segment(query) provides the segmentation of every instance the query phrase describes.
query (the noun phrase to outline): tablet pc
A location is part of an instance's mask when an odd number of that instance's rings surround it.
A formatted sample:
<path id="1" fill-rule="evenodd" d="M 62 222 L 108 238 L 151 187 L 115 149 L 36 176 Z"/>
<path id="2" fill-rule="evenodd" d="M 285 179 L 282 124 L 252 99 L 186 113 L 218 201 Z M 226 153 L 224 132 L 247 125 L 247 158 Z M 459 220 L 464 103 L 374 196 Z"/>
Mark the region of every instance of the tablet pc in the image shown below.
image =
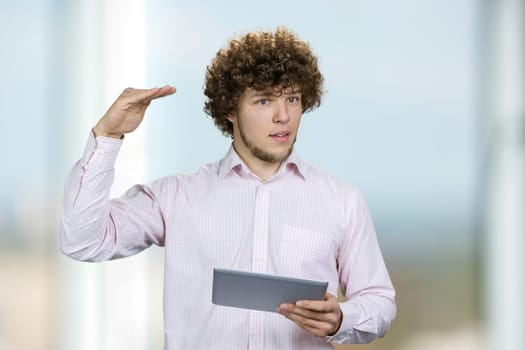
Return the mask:
<path id="1" fill-rule="evenodd" d="M 212 304 L 265 311 L 276 312 L 279 305 L 283 303 L 290 303 L 294 304 L 300 300 L 323 300 L 328 286 L 328 282 L 324 282 L 248 272 L 233 270 L 215 268 L 213 273 Z"/>

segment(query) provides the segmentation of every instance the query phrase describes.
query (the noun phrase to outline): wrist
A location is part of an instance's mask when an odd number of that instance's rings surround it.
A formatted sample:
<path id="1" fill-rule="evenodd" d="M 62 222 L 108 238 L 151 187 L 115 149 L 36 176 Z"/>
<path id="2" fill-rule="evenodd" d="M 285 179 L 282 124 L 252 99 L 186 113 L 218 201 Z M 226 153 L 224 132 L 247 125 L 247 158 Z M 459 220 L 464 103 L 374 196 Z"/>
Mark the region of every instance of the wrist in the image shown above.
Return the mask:
<path id="1" fill-rule="evenodd" d="M 97 124 L 92 130 L 94 134 L 95 137 L 100 136 L 114 138 L 118 139 L 122 139 L 124 136 L 124 134 L 120 133 L 111 133 L 107 132 Z"/>
<path id="2" fill-rule="evenodd" d="M 339 315 L 339 321 L 336 327 L 335 328 L 328 336 L 332 336 L 336 334 L 340 329 L 342 324 L 343 319 L 343 315 L 342 310 L 340 310 Z"/>

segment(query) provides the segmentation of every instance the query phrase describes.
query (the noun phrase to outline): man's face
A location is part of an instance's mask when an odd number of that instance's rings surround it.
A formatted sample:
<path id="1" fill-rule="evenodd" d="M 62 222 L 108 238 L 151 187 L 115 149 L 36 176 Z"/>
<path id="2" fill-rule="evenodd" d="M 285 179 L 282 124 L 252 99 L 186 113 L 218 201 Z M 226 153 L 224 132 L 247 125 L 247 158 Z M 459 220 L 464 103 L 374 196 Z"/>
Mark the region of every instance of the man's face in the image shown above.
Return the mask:
<path id="1" fill-rule="evenodd" d="M 292 150 L 296 139 L 302 113 L 301 92 L 290 88 L 282 91 L 278 90 L 274 93 L 258 91 L 248 88 L 239 98 L 237 112 L 232 113 L 228 119 L 233 123 L 234 148 L 242 159 L 249 167 L 255 162 L 259 164 L 266 163 L 279 164 L 288 157 Z"/>

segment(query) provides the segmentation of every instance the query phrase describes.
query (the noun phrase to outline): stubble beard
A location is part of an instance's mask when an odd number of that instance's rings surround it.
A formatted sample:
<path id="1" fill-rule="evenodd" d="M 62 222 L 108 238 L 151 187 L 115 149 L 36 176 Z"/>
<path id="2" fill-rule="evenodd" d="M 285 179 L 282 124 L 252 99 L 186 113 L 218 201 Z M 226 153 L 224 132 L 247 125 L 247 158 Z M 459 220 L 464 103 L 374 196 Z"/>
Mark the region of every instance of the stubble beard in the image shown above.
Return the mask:
<path id="1" fill-rule="evenodd" d="M 251 153 L 254 156 L 260 160 L 271 163 L 280 163 L 287 159 L 291 153 L 296 140 L 296 136 L 292 143 L 289 148 L 285 151 L 281 153 L 271 153 L 264 150 L 258 147 L 250 141 L 244 132 L 242 125 L 239 122 L 239 130 L 240 136 L 243 142 Z"/>

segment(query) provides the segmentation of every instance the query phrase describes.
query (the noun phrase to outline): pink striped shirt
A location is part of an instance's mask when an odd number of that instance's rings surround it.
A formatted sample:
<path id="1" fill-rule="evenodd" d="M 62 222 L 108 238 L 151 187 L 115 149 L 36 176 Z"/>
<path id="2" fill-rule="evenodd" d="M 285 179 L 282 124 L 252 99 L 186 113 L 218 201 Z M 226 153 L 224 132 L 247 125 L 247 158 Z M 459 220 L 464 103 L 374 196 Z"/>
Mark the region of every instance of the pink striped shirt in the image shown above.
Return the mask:
<path id="1" fill-rule="evenodd" d="M 164 313 L 165 325 L 165 349 L 331 349 L 330 342 L 345 343 L 367 342 L 385 334 L 396 313 L 393 288 L 378 243 L 372 221 L 365 202 L 358 190 L 303 161 L 293 152 L 272 177 L 263 182 L 252 174 L 232 148 L 221 161 L 204 166 L 195 174 L 160 178 L 148 185 L 136 185 L 120 198 L 110 200 L 109 195 L 114 175 L 114 162 L 123 141 L 90 135 L 83 158 L 76 163 L 69 176 L 65 188 L 61 233 L 61 246 L 64 253 L 75 259 L 86 261 L 100 261 L 133 255 L 154 244 L 165 247 Z M 214 305 L 211 301 L 211 286 L 214 267 L 240 270 L 325 281 L 329 282 L 328 292 L 337 295 L 339 285 L 346 299 L 341 304 L 344 322 L 336 335 L 324 338 L 314 337 L 277 313 L 254 311 Z"/>

